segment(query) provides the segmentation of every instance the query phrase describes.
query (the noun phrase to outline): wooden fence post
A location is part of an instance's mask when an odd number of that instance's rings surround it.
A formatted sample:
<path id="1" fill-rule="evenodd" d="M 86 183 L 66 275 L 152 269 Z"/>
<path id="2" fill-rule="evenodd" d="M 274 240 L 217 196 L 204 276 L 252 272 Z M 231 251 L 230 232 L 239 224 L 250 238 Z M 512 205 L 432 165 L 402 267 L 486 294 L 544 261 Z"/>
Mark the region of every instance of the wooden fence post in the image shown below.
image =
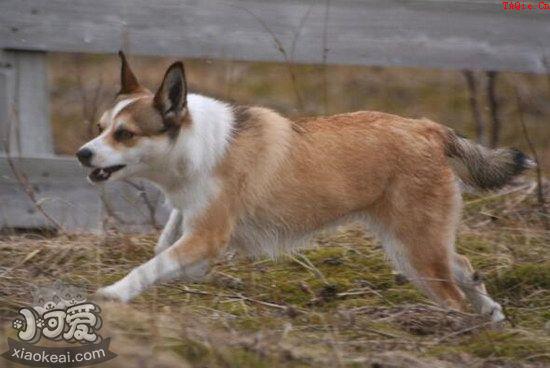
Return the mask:
<path id="1" fill-rule="evenodd" d="M 0 55 L 0 148 L 3 154 L 8 149 L 11 156 L 38 157 L 48 157 L 54 154 L 51 128 L 50 124 L 46 53 L 33 51 L 2 51 Z"/>
<path id="2" fill-rule="evenodd" d="M 14 141 L 15 135 L 10 133 L 10 110 L 13 105 L 14 81 L 14 74 L 12 65 L 7 59 L 5 53 L 0 50 L 0 154 L 5 154 L 9 147 L 15 147 L 16 142 Z"/>

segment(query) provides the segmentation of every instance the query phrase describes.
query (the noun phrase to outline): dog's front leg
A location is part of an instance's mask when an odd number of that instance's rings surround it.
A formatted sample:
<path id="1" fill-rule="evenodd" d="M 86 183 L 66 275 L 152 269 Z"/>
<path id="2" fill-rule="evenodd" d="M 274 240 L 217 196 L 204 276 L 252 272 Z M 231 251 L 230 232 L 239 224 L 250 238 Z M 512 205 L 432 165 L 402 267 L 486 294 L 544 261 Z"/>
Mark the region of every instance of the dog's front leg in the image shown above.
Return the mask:
<path id="1" fill-rule="evenodd" d="M 102 288 L 97 291 L 98 295 L 105 298 L 127 302 L 135 297 L 157 282 L 167 281 L 177 278 L 182 278 L 185 280 L 198 280 L 207 273 L 210 264 L 226 246 L 228 242 L 222 242 L 214 247 L 211 239 L 193 235 L 187 239 L 181 238 L 171 247 L 157 255 L 147 262 L 134 269 L 125 277 L 112 285 Z"/>
<path id="2" fill-rule="evenodd" d="M 205 275 L 208 270 L 210 263 L 218 257 L 228 245 L 233 223 L 225 204 L 212 204 L 210 211 L 196 220 L 194 230 L 188 235 L 184 235 L 171 246 L 144 264 L 134 269 L 125 277 L 112 285 L 99 289 L 97 294 L 102 297 L 127 302 L 155 283 L 161 281 L 166 281 L 179 277 L 195 280 Z"/>
<path id="3" fill-rule="evenodd" d="M 170 214 L 169 218 L 163 230 L 155 247 L 155 254 L 157 255 L 168 248 L 178 240 L 182 235 L 182 229 L 183 217 L 181 211 L 176 209 L 173 209 Z"/>

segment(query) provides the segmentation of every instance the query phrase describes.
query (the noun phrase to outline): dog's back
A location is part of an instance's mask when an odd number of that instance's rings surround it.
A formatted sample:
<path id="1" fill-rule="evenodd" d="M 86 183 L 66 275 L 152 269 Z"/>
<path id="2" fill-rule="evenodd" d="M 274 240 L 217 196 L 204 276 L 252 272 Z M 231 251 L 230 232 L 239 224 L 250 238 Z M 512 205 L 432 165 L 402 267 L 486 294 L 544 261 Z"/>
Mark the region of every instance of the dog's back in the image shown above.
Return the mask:
<path id="1" fill-rule="evenodd" d="M 241 197 L 242 210 L 279 219 L 287 226 L 306 232 L 329 224 L 346 214 L 371 210 L 397 192 L 420 188 L 414 206 L 419 210 L 430 198 L 424 191 L 451 189 L 449 195 L 454 196 L 457 179 L 480 189 L 494 189 L 502 186 L 529 166 L 529 161 L 515 149 L 489 150 L 458 136 L 449 128 L 425 119 L 409 119 L 389 114 L 368 111 L 299 120 L 292 122 L 269 110 L 260 108 L 248 108 L 245 119 L 236 133 L 226 158 L 221 164 L 223 181 L 234 198 Z"/>
<path id="2" fill-rule="evenodd" d="M 300 120 L 292 122 L 267 109 L 249 108 L 244 129 L 236 133 L 226 158 L 221 164 L 223 180 L 232 198 L 240 198 L 237 204 L 242 212 L 255 217 L 253 222 L 263 224 L 272 228 L 276 223 L 284 231 L 302 235 L 339 221 L 346 216 L 372 211 L 378 206 L 387 206 L 387 201 L 404 188 L 412 189 L 417 186 L 423 191 L 430 191 L 432 187 L 442 191 L 450 187 L 448 195 L 454 198 L 455 178 L 446 155 L 446 136 L 448 129 L 431 121 L 407 119 L 398 116 L 376 112 L 361 112 Z M 425 195 L 419 191 L 416 206 L 422 206 L 425 202 Z"/>

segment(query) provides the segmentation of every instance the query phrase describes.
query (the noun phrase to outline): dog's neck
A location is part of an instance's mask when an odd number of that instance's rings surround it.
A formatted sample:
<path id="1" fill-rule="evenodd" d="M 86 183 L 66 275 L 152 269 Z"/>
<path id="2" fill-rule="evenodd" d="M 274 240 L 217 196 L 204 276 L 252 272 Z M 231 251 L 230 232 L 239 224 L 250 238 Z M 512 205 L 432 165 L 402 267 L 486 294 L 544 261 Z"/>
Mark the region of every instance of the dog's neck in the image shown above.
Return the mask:
<path id="1" fill-rule="evenodd" d="M 234 122 L 234 114 L 231 106 L 223 102 L 202 95 L 190 94 L 187 98 L 187 105 L 191 120 L 191 125 L 183 127 L 174 144 L 166 160 L 159 168 L 149 179 L 155 182 L 169 198 L 176 197 L 181 197 L 183 193 L 177 192 L 188 192 L 186 188 L 193 187 L 197 183 L 203 182 L 212 177 L 214 169 L 226 153 L 232 134 Z"/>
<path id="2" fill-rule="evenodd" d="M 191 127 L 186 131 L 179 135 L 175 148 L 176 152 L 181 152 L 187 165 L 187 170 L 190 175 L 199 175 L 211 172 L 224 155 L 231 138 L 234 122 L 234 115 L 231 106 L 223 102 L 205 96 L 192 94 L 188 96 L 188 108 L 191 119 Z"/>

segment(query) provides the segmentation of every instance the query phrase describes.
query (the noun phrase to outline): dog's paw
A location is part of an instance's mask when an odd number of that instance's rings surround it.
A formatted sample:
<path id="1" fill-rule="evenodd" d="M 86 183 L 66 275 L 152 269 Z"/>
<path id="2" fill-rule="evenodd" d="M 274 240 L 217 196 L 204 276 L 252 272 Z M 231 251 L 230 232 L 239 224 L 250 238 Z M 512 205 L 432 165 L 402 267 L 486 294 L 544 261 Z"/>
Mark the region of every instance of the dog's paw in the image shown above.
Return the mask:
<path id="1" fill-rule="evenodd" d="M 503 312 L 501 305 L 495 302 L 492 302 L 492 303 L 482 310 L 482 314 L 488 316 L 491 320 L 493 323 L 497 324 L 502 322 L 506 320 L 506 317 Z"/>
<path id="2" fill-rule="evenodd" d="M 506 316 L 504 314 L 502 310 L 502 307 L 498 304 L 496 304 L 496 305 L 493 309 L 490 314 L 492 322 L 496 323 L 500 323 L 506 320 Z"/>
<path id="3" fill-rule="evenodd" d="M 114 301 L 126 303 L 129 301 L 121 295 L 117 291 L 113 285 L 110 286 L 104 287 L 97 290 L 96 292 L 93 296 L 93 298 L 97 300 L 108 301 Z"/>

